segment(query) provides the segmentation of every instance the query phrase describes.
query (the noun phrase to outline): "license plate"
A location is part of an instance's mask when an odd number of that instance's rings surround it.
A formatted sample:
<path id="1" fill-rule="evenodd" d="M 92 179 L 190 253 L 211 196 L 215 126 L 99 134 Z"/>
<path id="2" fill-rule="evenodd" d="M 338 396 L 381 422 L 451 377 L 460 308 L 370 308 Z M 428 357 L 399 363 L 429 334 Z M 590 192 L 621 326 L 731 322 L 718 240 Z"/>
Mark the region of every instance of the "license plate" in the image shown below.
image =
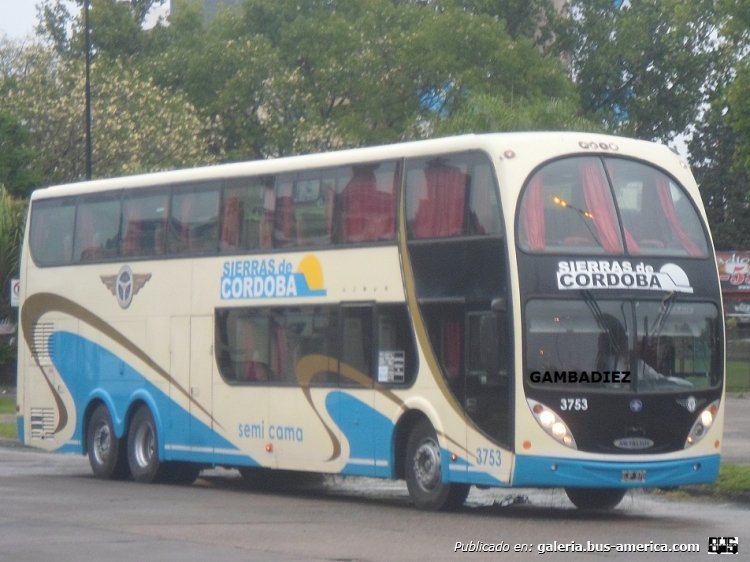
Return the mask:
<path id="1" fill-rule="evenodd" d="M 638 483 L 645 483 L 647 470 L 623 470 L 621 474 L 621 482 Z"/>

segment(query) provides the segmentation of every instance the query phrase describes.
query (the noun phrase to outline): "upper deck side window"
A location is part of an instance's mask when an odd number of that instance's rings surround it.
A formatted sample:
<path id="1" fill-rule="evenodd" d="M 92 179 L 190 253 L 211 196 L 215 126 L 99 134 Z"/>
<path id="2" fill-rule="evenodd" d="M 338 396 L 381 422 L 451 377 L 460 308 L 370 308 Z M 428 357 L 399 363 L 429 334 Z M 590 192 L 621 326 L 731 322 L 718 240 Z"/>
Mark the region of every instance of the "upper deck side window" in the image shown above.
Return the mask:
<path id="1" fill-rule="evenodd" d="M 477 152 L 410 160 L 407 165 L 406 188 L 406 209 L 407 229 L 410 239 L 428 239 L 478 235 L 498 235 L 502 232 L 497 190 L 490 160 L 484 155 Z"/>
<path id="2" fill-rule="evenodd" d="M 520 203 L 518 219 L 518 243 L 523 250 L 534 253 L 565 253 L 610 254 L 653 255 L 704 257 L 708 255 L 707 239 L 696 210 L 683 189 L 663 172 L 639 162 L 618 158 L 603 158 L 587 156 L 565 158 L 548 163 L 536 171 L 528 180 Z"/>

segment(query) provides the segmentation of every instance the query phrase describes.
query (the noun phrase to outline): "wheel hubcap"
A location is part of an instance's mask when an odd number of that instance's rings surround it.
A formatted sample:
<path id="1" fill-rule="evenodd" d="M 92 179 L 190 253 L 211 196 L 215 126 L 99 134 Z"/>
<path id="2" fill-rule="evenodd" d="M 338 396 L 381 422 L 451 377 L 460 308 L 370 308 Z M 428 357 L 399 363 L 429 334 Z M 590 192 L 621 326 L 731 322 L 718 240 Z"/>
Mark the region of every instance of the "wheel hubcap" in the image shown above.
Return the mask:
<path id="1" fill-rule="evenodd" d="M 103 423 L 96 428 L 94 432 L 93 449 L 94 456 L 98 464 L 105 464 L 110 454 L 112 443 L 112 437 L 110 429 L 108 425 Z"/>
<path id="2" fill-rule="evenodd" d="M 145 468 L 150 466 L 154 455 L 155 445 L 154 434 L 152 428 L 147 423 L 138 428 L 135 438 L 134 456 L 138 466 Z"/>
<path id="3" fill-rule="evenodd" d="M 414 474 L 417 482 L 422 489 L 429 492 L 435 489 L 440 484 L 441 480 L 440 454 L 437 444 L 432 440 L 427 440 L 420 445 L 415 454 L 413 461 Z"/>

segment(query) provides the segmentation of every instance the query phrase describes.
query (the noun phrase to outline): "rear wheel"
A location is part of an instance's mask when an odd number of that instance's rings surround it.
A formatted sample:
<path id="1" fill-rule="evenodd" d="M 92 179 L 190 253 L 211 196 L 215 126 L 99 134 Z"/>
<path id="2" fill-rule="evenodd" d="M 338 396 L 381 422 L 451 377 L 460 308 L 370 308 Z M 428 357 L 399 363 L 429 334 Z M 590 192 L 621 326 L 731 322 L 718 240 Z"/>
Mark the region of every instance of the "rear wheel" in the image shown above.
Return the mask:
<path id="1" fill-rule="evenodd" d="M 565 490 L 568 497 L 573 504 L 580 509 L 597 510 L 608 510 L 612 509 L 618 505 L 626 493 L 627 489 L 609 488 L 566 488 Z"/>
<path id="2" fill-rule="evenodd" d="M 424 418 L 415 425 L 408 439 L 406 449 L 406 480 L 409 493 L 416 506 L 421 509 L 428 510 L 454 509 L 463 504 L 468 494 L 470 487 L 465 484 L 447 483 L 443 482 L 440 447 L 433 426 Z"/>
<path id="3" fill-rule="evenodd" d="M 123 479 L 128 478 L 130 474 L 127 459 L 125 439 L 121 439 L 116 436 L 111 416 L 108 409 L 105 405 L 99 404 L 92 414 L 87 427 L 86 438 L 86 446 L 90 465 L 95 476 L 105 479 Z"/>
<path id="4" fill-rule="evenodd" d="M 142 406 L 135 413 L 131 421 L 128 433 L 127 448 L 128 463 L 134 480 L 141 482 L 148 483 L 156 481 L 160 475 L 161 464 L 159 459 L 157 433 L 152 414 L 148 408 Z"/>

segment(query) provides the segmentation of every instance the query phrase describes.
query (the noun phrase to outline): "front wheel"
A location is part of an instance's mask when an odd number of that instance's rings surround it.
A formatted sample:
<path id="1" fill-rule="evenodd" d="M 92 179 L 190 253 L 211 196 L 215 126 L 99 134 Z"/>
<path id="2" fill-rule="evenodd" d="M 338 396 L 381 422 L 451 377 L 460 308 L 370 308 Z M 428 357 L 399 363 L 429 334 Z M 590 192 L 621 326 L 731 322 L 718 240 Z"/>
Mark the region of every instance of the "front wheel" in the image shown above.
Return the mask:
<path id="1" fill-rule="evenodd" d="M 130 476 L 127 459 L 125 438 L 121 439 L 116 436 L 111 416 L 108 409 L 105 405 L 99 404 L 92 414 L 87 427 L 86 438 L 87 453 L 90 465 L 95 476 L 104 479 L 124 479 Z"/>
<path id="2" fill-rule="evenodd" d="M 470 489 L 469 485 L 443 482 L 440 448 L 433 426 L 424 418 L 414 426 L 407 442 L 406 453 L 406 480 L 409 493 L 416 506 L 421 509 L 428 510 L 437 510 L 457 508 L 464 503 Z"/>
<path id="3" fill-rule="evenodd" d="M 609 510 L 615 508 L 620 502 L 626 493 L 627 489 L 611 488 L 566 488 L 565 490 L 568 497 L 573 504 L 580 509 L 595 510 Z"/>

